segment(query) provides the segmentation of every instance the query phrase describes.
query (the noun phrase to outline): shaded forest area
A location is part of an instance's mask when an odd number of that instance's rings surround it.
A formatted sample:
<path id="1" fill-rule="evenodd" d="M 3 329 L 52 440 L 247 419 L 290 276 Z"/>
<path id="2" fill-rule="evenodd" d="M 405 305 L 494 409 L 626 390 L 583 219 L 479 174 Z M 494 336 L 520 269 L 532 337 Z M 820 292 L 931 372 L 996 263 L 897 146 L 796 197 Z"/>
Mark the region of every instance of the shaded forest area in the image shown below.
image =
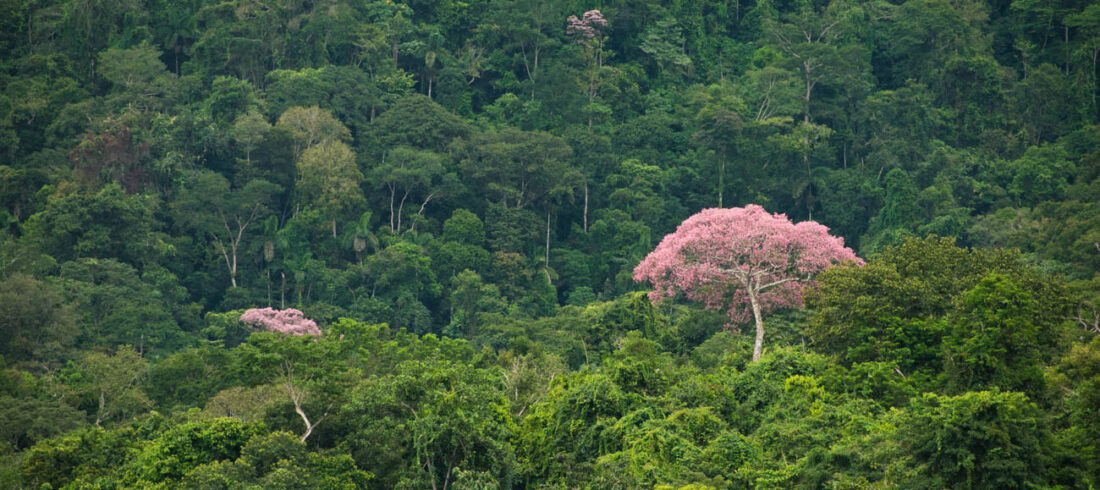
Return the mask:
<path id="1" fill-rule="evenodd" d="M 0 486 L 6 488 L 719 488 L 1092 488 L 1100 484 L 1100 6 L 1085 0 L 609 0 L 357 0 L 11 0 L 0 3 Z M 752 327 L 681 296 L 654 306 L 634 268 L 688 217 L 706 208 L 749 205 L 826 225 L 867 263 L 828 268 L 806 292 L 805 306 L 771 314 L 761 359 L 753 362 Z M 304 337 L 257 327 L 278 316 Z"/>

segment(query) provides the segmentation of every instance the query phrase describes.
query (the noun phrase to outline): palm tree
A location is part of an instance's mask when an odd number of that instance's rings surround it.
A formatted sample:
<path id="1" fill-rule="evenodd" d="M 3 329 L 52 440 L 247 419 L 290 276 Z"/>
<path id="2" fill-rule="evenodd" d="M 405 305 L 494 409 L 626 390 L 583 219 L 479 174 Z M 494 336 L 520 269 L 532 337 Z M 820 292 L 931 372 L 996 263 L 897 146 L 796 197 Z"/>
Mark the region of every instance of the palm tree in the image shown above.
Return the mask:
<path id="1" fill-rule="evenodd" d="M 316 266 L 316 262 L 313 258 L 313 253 L 308 251 L 302 254 L 293 256 L 289 256 L 283 260 L 284 266 L 292 273 L 295 283 L 295 287 L 298 299 L 296 307 L 301 308 L 303 304 L 303 294 L 305 293 L 306 281 L 309 274 Z"/>
<path id="2" fill-rule="evenodd" d="M 274 264 L 276 256 L 276 249 L 285 249 L 287 245 L 287 241 L 285 237 L 281 232 L 278 217 L 273 215 L 262 222 L 261 233 L 264 238 L 262 249 L 262 255 L 266 277 L 268 296 L 268 307 L 271 307 L 272 300 L 271 291 L 271 271 L 273 267 L 279 268 Z M 281 304 L 280 308 L 285 308 L 285 298 Z M 285 275 L 284 277 L 284 287 L 285 285 Z"/>
<path id="3" fill-rule="evenodd" d="M 418 245 L 422 247 L 427 245 L 433 237 L 432 233 L 424 232 L 418 232 L 410 228 L 401 234 L 401 240 Z"/>
<path id="4" fill-rule="evenodd" d="M 370 223 L 372 216 L 372 211 L 365 211 L 359 218 L 346 228 L 344 240 L 345 246 L 349 247 L 355 252 L 358 263 L 362 266 L 362 253 L 369 247 L 373 253 L 379 249 L 379 239 L 371 230 Z"/>
<path id="5" fill-rule="evenodd" d="M 792 188 L 792 198 L 800 200 L 805 204 L 809 220 L 813 220 L 812 213 L 821 190 L 825 188 L 832 169 L 822 166 L 811 168 L 807 167 L 806 172 L 800 175 L 794 182 Z"/>
<path id="6" fill-rule="evenodd" d="M 161 40 L 166 50 L 171 50 L 174 54 L 175 67 L 174 71 L 176 75 L 180 75 L 180 56 L 185 50 L 185 46 L 197 38 L 194 10 L 174 4 L 166 10 L 164 30 L 161 35 Z"/>

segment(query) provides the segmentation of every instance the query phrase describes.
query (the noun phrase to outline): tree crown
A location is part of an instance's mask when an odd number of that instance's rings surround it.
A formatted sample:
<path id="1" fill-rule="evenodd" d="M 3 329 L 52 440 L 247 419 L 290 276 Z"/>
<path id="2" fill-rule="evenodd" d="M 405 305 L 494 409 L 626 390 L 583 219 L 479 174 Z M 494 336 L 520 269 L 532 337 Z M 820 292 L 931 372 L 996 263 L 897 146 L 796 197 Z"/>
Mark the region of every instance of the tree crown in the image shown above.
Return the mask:
<path id="1" fill-rule="evenodd" d="M 755 295 L 763 312 L 802 304 L 802 288 L 817 273 L 836 263 L 847 261 L 862 262 L 851 250 L 843 245 L 843 239 L 829 235 L 827 226 L 811 221 L 794 224 L 783 214 L 771 214 L 758 204 L 740 208 L 716 208 L 706 209 L 685 220 L 674 233 L 667 235 L 655 249 L 634 270 L 634 280 L 651 282 L 655 288 L 649 297 L 655 302 L 683 291 L 689 299 L 702 302 L 710 309 L 726 309 L 732 321 L 743 321 L 751 318 L 750 299 Z"/>

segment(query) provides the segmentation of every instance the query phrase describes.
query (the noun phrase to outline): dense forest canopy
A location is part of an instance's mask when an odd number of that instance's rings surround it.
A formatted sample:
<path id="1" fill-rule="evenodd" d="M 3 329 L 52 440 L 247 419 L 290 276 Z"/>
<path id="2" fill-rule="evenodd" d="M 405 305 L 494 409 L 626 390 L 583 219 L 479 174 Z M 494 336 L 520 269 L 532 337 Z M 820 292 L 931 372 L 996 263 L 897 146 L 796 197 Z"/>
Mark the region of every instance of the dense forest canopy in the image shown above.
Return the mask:
<path id="1" fill-rule="evenodd" d="M 6 488 L 501 488 L 1094 488 L 1100 480 L 1100 4 L 1086 0 L 355 0 L 7 0 L 0 4 L 0 485 Z M 682 293 L 654 306 L 634 270 L 680 224 L 703 209 L 753 206 L 826 227 L 867 263 L 838 265 L 799 282 L 798 299 L 767 315 L 767 338 L 754 354 L 753 324 Z M 733 288 L 706 292 L 715 304 L 732 301 Z"/>

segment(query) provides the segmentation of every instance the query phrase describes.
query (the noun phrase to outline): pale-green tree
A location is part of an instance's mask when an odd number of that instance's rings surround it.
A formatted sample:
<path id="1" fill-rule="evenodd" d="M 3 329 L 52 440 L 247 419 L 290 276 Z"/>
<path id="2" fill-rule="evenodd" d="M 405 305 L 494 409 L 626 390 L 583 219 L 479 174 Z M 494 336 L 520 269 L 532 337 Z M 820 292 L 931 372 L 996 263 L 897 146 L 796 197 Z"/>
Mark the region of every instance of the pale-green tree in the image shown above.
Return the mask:
<path id="1" fill-rule="evenodd" d="M 349 140 L 351 136 L 350 131 L 328 111 L 316 106 L 308 107 L 292 107 L 288 109 L 280 116 L 276 126 L 288 130 L 295 140 L 295 157 L 300 158 L 306 150 L 316 145 L 333 142 L 340 142 Z"/>
<path id="2" fill-rule="evenodd" d="M 327 141 L 306 150 L 298 161 L 298 177 L 297 188 L 302 197 L 331 219 L 333 239 L 337 237 L 337 218 L 348 211 L 358 208 L 364 201 L 360 187 L 364 177 L 361 171 L 357 168 L 355 153 L 345 144 L 338 141 Z"/>
<path id="3" fill-rule="evenodd" d="M 134 413 L 151 407 L 152 403 L 140 388 L 148 373 L 148 362 L 130 346 L 120 346 L 113 355 L 94 351 L 85 355 L 78 365 L 82 380 L 86 383 L 84 389 L 97 400 L 94 424 L 99 425 L 103 422 L 122 413 Z"/>
<path id="4" fill-rule="evenodd" d="M 251 152 L 257 149 L 272 126 L 260 112 L 253 110 L 237 118 L 231 130 L 231 135 L 241 149 L 245 152 L 246 162 L 251 165 Z"/>

